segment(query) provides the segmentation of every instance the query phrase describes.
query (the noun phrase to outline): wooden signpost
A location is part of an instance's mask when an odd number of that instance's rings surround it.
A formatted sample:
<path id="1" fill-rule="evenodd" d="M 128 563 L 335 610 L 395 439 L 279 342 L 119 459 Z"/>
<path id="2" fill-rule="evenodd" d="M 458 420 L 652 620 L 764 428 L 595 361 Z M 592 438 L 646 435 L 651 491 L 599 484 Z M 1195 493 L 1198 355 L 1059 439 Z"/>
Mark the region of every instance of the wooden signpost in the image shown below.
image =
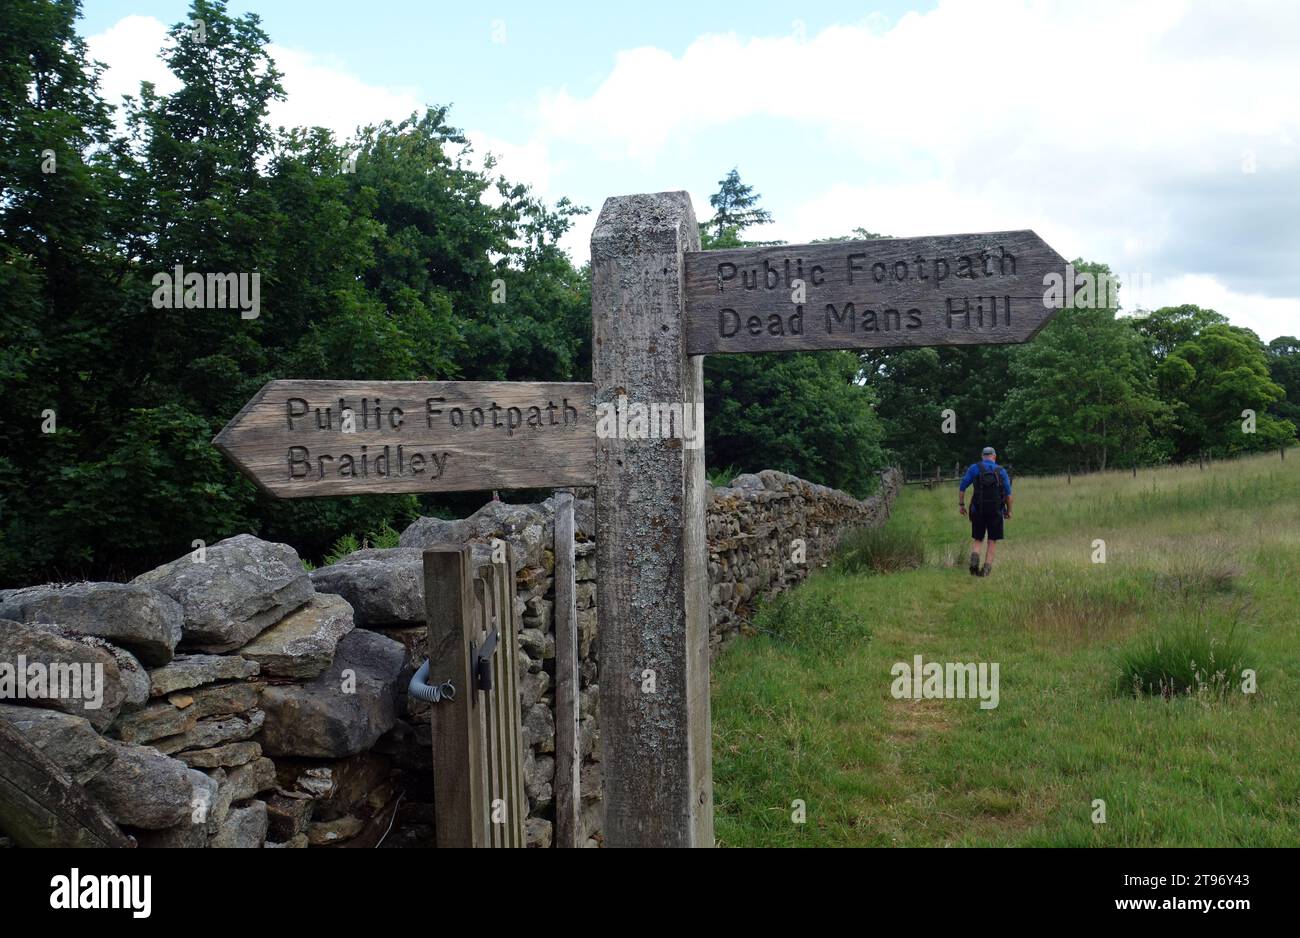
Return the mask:
<path id="1" fill-rule="evenodd" d="M 598 402 L 624 396 L 630 401 L 690 404 L 702 399 L 702 356 L 707 353 L 1022 342 L 1031 339 L 1054 312 L 1044 307 L 1044 275 L 1065 272 L 1065 260 L 1029 231 L 700 252 L 696 220 L 686 192 L 611 197 L 602 208 L 592 235 L 593 374 Z M 705 535 L 703 450 L 684 447 L 681 440 L 598 440 L 597 523 L 602 760 L 606 802 L 605 843 L 615 846 L 712 846 L 713 842 L 708 656 L 707 549 Z"/>
<path id="2" fill-rule="evenodd" d="M 272 381 L 238 414 L 213 442 L 265 491 L 279 497 L 439 491 L 596 486 L 596 508 L 602 759 L 606 806 L 605 843 L 611 846 L 712 846 L 705 450 L 680 438 L 599 433 L 599 407 L 695 407 L 703 400 L 702 355 L 713 353 L 1011 343 L 1030 340 L 1055 312 L 1044 305 L 1046 275 L 1065 275 L 1066 261 L 1030 230 L 701 252 L 693 205 L 684 191 L 610 198 L 603 207 L 592 234 L 593 383 Z M 442 728 L 457 722 L 461 702 L 439 714 Z"/>
<path id="3" fill-rule="evenodd" d="M 269 382 L 216 437 L 213 443 L 265 492 L 283 498 L 317 496 L 530 488 L 591 484 L 595 473 L 595 426 L 592 384 L 508 382 L 383 382 L 282 380 Z"/>
<path id="4" fill-rule="evenodd" d="M 816 349 L 990 344 L 1028 341 L 1045 325 L 1054 310 L 1044 308 L 1044 276 L 1065 271 L 1066 261 L 1030 230 L 927 237 L 836 242 L 688 253 L 685 258 L 685 313 L 688 351 L 693 354 L 811 350 Z"/>

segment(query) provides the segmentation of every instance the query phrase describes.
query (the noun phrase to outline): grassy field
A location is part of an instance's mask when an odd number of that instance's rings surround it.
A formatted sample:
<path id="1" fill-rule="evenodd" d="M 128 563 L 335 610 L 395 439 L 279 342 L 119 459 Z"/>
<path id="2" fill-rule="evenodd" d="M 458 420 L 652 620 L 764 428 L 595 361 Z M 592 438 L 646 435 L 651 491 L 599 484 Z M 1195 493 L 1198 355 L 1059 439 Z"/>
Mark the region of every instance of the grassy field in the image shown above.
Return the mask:
<path id="1" fill-rule="evenodd" d="M 1015 482 L 1015 511 L 990 578 L 971 578 L 965 568 L 970 527 L 955 511 L 955 485 L 931 491 L 908 486 L 889 525 L 920 533 L 925 561 L 917 568 L 888 574 L 820 572 L 791 594 L 784 609 L 755 621 L 783 626 L 734 643 L 714 662 L 712 695 L 717 839 L 722 846 L 1088 846 L 1300 846 L 1300 451 L 1283 461 L 1275 454 L 1239 462 L 1073 478 L 1028 478 Z M 1239 643 L 1244 666 L 1257 672 L 1258 692 L 1241 693 L 1239 674 L 1226 694 L 1136 695 L 1125 677 L 1124 662 L 1176 643 L 1190 630 Z M 978 699 L 895 700 L 890 667 L 918 655 L 937 662 L 997 662 L 1000 670 L 1000 701 L 996 709 L 980 709 Z M 1093 563 L 1096 539 L 1105 540 L 1106 563 Z M 1105 823 L 1093 823 L 1095 799 L 1105 801 Z M 806 805 L 806 823 L 793 823 L 796 799 Z"/>

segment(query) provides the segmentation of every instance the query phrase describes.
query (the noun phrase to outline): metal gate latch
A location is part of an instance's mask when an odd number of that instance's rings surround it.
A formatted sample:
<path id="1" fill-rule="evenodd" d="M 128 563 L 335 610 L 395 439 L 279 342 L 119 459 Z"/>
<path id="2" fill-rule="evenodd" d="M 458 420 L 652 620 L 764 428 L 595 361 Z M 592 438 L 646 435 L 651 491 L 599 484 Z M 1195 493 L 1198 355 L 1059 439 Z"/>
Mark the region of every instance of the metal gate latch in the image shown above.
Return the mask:
<path id="1" fill-rule="evenodd" d="M 475 689 L 489 692 L 492 688 L 492 675 L 491 658 L 495 651 L 499 635 L 499 631 L 495 629 L 490 632 L 481 649 L 476 649 L 474 642 L 470 643 L 470 657 L 474 664 L 473 674 Z"/>

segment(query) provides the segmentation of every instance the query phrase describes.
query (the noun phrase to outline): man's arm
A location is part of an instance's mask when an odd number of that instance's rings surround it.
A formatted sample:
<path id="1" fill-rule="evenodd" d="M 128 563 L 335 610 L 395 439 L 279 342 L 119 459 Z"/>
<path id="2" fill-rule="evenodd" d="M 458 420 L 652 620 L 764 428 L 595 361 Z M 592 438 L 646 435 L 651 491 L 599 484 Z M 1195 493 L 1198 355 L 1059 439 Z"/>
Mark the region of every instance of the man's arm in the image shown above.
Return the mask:
<path id="1" fill-rule="evenodd" d="M 1010 477 L 1005 468 L 1000 468 L 1005 488 L 1004 503 L 1004 516 L 1010 519 L 1012 512 L 1012 489 Z"/>
<path id="2" fill-rule="evenodd" d="M 964 492 L 973 481 L 976 470 L 976 465 L 972 465 L 966 472 L 959 484 L 958 502 L 959 514 L 965 516 L 967 512 L 964 501 Z"/>

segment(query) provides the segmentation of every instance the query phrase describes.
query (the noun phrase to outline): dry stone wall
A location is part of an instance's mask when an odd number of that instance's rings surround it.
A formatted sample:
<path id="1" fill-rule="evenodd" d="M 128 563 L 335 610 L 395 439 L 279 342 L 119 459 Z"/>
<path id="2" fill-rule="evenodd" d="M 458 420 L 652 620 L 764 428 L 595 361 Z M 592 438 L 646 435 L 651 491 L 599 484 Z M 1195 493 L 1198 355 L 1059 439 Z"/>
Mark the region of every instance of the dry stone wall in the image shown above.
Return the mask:
<path id="1" fill-rule="evenodd" d="M 9 722 L 98 800 L 109 816 L 143 847 L 323 847 L 426 846 L 433 842 L 433 794 L 428 706 L 406 696 L 407 681 L 425 654 L 422 549 L 433 544 L 509 541 L 516 550 L 520 685 L 530 846 L 550 846 L 554 805 L 554 606 L 553 499 L 532 506 L 491 502 L 466 520 L 419 519 L 402 533 L 399 548 L 362 550 L 309 574 L 292 548 L 241 534 L 123 583 L 54 584 L 0 592 L 0 718 Z M 760 596 L 787 588 L 824 562 L 847 529 L 884 523 L 902 480 L 896 472 L 884 473 L 879 494 L 865 500 L 769 470 L 712 490 L 707 518 L 714 649 L 736 635 Z M 594 509 L 590 498 L 574 500 L 580 675 L 582 842 L 596 847 L 602 827 Z M 21 662 L 29 675 L 71 664 L 100 669 L 100 692 L 47 696 L 17 693 L 15 668 Z"/>

